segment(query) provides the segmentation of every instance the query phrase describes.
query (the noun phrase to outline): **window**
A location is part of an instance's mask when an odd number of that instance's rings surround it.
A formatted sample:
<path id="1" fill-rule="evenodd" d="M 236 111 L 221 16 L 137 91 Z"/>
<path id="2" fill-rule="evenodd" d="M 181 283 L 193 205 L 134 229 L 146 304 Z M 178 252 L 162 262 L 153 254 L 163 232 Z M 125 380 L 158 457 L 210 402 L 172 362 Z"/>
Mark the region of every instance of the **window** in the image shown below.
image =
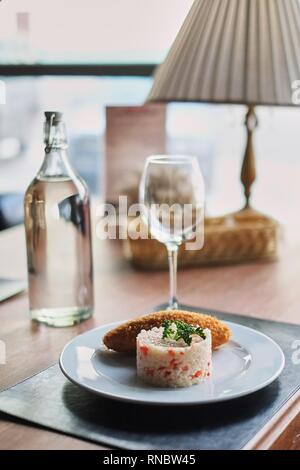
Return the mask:
<path id="1" fill-rule="evenodd" d="M 104 152 L 103 139 L 105 128 L 105 106 L 114 104 L 123 105 L 138 105 L 143 103 L 149 91 L 152 82 L 152 78 L 130 77 L 57 77 L 21 78 L 5 78 L 6 90 L 6 105 L 0 107 L 0 192 L 11 191 L 23 191 L 37 172 L 43 157 L 43 111 L 48 110 L 60 110 L 64 112 L 66 121 L 70 146 L 70 154 L 78 171 L 88 183 L 93 194 L 99 194 L 101 187 L 101 161 Z"/>
<path id="2" fill-rule="evenodd" d="M 0 4 L 0 63 L 140 63 L 158 63 L 163 59 L 186 15 L 194 0 L 53 0 L 49 1 L 41 0 L 3 0 Z"/>
<path id="3" fill-rule="evenodd" d="M 152 78 L 129 76 L 112 77 L 70 76 L 52 77 L 43 75 L 43 65 L 75 63 L 79 71 L 86 64 L 139 64 L 155 64 L 163 59 L 193 1 L 191 0 L 58 0 L 1 0 L 0 5 L 0 65 L 17 64 L 41 64 L 41 77 L 2 77 L 6 90 L 6 105 L 0 104 L 0 194 L 9 191 L 23 192 L 38 169 L 43 157 L 42 126 L 44 110 L 58 109 L 65 113 L 70 145 L 70 154 L 77 169 L 88 183 L 93 194 L 101 194 L 101 160 L 104 154 L 103 140 L 105 128 L 105 105 L 136 105 L 144 103 L 151 86 Z M 167 112 L 168 151 L 199 155 L 207 186 L 207 208 L 210 215 L 238 209 L 244 203 L 239 176 L 245 142 L 244 119 L 244 108 L 190 104 L 170 104 Z M 253 189 L 253 204 L 266 213 L 272 213 L 279 219 L 296 221 L 292 210 L 286 210 L 297 197 L 299 166 L 297 134 L 300 110 L 262 108 L 257 110 L 260 124 L 255 134 L 258 174 L 258 178 Z"/>

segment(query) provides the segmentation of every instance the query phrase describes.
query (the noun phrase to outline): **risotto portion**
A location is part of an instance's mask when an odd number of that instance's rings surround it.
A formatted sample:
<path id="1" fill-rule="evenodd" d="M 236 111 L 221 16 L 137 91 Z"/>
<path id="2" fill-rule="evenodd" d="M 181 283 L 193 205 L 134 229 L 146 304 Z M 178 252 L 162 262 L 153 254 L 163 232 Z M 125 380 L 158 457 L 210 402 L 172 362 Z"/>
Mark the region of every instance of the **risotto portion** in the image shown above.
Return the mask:
<path id="1" fill-rule="evenodd" d="M 137 373 L 140 378 L 146 382 L 155 386 L 175 388 L 176 387 L 187 387 L 204 380 L 210 376 L 212 372 L 212 354 L 211 333 L 209 329 L 202 329 L 198 327 L 194 327 L 183 322 L 173 322 L 169 321 L 159 327 L 155 327 L 150 330 L 142 330 L 137 337 Z"/>

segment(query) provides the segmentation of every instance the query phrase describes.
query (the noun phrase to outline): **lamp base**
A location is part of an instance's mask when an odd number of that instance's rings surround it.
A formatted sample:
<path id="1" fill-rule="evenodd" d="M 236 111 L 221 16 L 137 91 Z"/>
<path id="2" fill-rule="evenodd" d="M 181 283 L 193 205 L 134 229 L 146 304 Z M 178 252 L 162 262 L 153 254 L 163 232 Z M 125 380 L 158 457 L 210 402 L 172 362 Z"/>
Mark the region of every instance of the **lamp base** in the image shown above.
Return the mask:
<path id="1" fill-rule="evenodd" d="M 241 263 L 257 260 L 273 261 L 277 259 L 281 229 L 280 224 L 275 220 L 250 208 L 245 209 L 219 217 L 206 217 L 205 222 L 205 238 L 204 247 L 200 250 L 185 250 L 184 244 L 179 248 L 178 261 L 179 267 L 184 267 Z M 152 239 L 141 239 L 133 240 L 129 237 L 124 243 L 125 256 L 137 267 L 148 270 L 161 269 L 168 269 L 167 255 L 165 247 L 157 241 Z M 129 236 L 130 234 L 130 221 L 129 223 Z"/>

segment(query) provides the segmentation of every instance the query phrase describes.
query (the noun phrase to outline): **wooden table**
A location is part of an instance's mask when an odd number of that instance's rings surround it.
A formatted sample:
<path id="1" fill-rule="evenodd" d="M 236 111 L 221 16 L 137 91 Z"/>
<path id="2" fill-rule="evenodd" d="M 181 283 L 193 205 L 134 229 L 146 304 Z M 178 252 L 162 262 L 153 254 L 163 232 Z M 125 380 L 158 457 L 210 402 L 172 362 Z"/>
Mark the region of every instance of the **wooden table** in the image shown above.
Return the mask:
<path id="1" fill-rule="evenodd" d="M 123 259 L 121 244 L 117 241 L 94 241 L 96 306 L 93 318 L 75 327 L 62 329 L 55 329 L 32 323 L 28 316 L 28 302 L 26 293 L 20 295 L 0 304 L 0 339 L 5 341 L 7 349 L 7 365 L 0 365 L 0 389 L 4 389 L 41 370 L 56 362 L 65 343 L 78 334 L 84 331 L 107 322 L 121 320 L 146 311 L 167 299 L 168 281 L 168 274 L 164 272 L 149 273 L 136 271 Z M 284 243 L 280 261 L 273 263 L 255 263 L 246 265 L 185 270 L 179 273 L 179 298 L 183 303 L 276 320 L 300 323 L 299 307 L 300 303 L 300 237 L 292 234 Z M 4 420 L 0 422 L 0 449 L 99 449 L 103 447 L 65 436 Z M 286 405 L 246 448 L 300 449 L 300 393 Z M 26 274 L 25 247 L 23 226 L 0 233 L 0 276 L 25 278 Z"/>

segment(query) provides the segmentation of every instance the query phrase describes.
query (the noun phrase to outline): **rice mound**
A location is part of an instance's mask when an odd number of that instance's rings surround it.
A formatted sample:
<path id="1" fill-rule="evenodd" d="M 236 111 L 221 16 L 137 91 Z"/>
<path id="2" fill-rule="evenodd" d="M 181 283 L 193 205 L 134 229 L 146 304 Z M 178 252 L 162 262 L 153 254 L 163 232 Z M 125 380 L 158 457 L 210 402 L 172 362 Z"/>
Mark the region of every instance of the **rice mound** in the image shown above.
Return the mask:
<path id="1" fill-rule="evenodd" d="M 163 337 L 164 327 L 155 327 L 150 330 L 142 330 L 137 337 L 137 375 L 144 381 L 152 385 L 171 388 L 182 387 L 187 387 L 198 383 L 204 380 L 212 374 L 212 348 L 211 333 L 209 329 L 204 329 L 205 339 L 193 334 L 191 346 L 188 346 L 183 340 L 175 341 Z"/>

